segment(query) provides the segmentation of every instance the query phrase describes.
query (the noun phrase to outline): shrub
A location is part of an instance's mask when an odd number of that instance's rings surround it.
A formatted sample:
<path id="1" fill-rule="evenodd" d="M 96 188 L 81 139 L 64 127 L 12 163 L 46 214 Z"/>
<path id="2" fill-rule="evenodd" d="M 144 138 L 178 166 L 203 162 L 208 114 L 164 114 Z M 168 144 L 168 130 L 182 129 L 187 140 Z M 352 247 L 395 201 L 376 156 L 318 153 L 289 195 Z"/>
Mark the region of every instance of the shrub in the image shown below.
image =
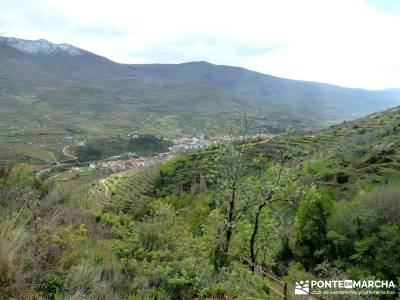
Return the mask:
<path id="1" fill-rule="evenodd" d="M 315 254 L 318 252 L 322 252 L 326 249 L 328 241 L 326 235 L 327 234 L 326 229 L 327 221 L 332 212 L 332 203 L 329 198 L 321 196 L 315 187 L 312 187 L 306 194 L 305 198 L 301 201 L 296 214 L 295 229 L 294 235 L 295 239 L 294 248 L 294 252 L 300 259 L 300 261 L 307 270 L 310 270 L 312 267 L 321 262 L 321 257 Z"/>
<path id="2" fill-rule="evenodd" d="M 139 299 L 152 300 L 168 300 L 172 298 L 170 296 L 164 289 L 160 288 L 151 288 L 149 289 L 141 290 L 133 296 L 129 296 L 126 300 L 135 300 Z"/>
<path id="3" fill-rule="evenodd" d="M 63 293 L 65 288 L 65 282 L 63 278 L 56 274 L 47 274 L 49 275 L 45 275 L 42 281 L 42 284 L 41 289 L 43 293 L 47 298 L 54 299 L 55 295 Z"/>
<path id="4" fill-rule="evenodd" d="M 370 157 L 366 159 L 364 163 L 368 164 L 372 164 L 376 163 L 380 161 L 380 158 L 379 157 L 375 155 L 371 155 Z"/>
<path id="5" fill-rule="evenodd" d="M 2 249 L 0 247 L 0 289 L 6 288 L 11 284 L 14 279 L 15 275 L 15 267 L 12 260 L 12 257 Z M 2 295 L 1 291 L 0 293 L 0 297 Z"/>
<path id="6" fill-rule="evenodd" d="M 350 176 L 346 173 L 342 171 L 340 171 L 336 173 L 336 179 L 337 183 L 342 184 L 347 183 L 348 181 Z"/>
<path id="7" fill-rule="evenodd" d="M 353 241 L 372 234 L 378 229 L 379 225 L 377 222 L 377 214 L 358 201 L 351 201 L 347 202 L 343 202 L 336 205 L 336 208 L 328 221 L 327 227 L 328 231 L 335 231 L 336 236 L 331 232 L 329 235 L 330 239 L 333 240 L 333 244 L 335 247 L 342 243 L 341 239 L 344 237 L 352 241 Z"/>
<path id="8" fill-rule="evenodd" d="M 303 265 L 299 262 L 292 262 L 289 266 L 287 274 L 285 277 L 285 279 L 287 282 L 294 283 L 297 281 L 311 279 L 313 276 L 309 273 L 307 273 Z"/>
<path id="9" fill-rule="evenodd" d="M 17 218 L 7 219 L 4 215 L 0 215 L 0 299 L 7 299 L 12 296 L 16 296 L 20 291 L 19 289 L 22 282 L 19 270 L 19 266 L 17 260 L 19 251 L 28 242 L 28 236 L 23 227 L 18 222 Z"/>
<path id="10" fill-rule="evenodd" d="M 358 129 L 357 132 L 359 134 L 365 134 L 366 133 L 366 129 L 364 128 L 360 128 L 362 129 Z"/>
<path id="11" fill-rule="evenodd" d="M 326 181 L 324 182 L 330 181 L 334 179 L 334 174 L 330 173 L 325 173 L 325 174 L 321 176 L 321 180 Z"/>
<path id="12" fill-rule="evenodd" d="M 370 209 L 376 212 L 383 224 L 400 224 L 400 186 L 392 186 L 384 186 L 373 191 L 373 192 L 361 194 L 360 201 Z"/>

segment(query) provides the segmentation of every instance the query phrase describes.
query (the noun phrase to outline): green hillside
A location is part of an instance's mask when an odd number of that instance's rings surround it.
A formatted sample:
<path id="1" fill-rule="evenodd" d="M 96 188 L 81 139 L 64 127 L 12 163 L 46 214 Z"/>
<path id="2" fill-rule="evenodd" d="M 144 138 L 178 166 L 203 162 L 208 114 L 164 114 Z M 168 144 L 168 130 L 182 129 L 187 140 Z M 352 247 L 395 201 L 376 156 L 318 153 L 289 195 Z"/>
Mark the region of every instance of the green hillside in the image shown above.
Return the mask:
<path id="1" fill-rule="evenodd" d="M 0 243 L 9 246 L 0 248 L 0 290 L 5 298 L 11 295 L 23 298 L 68 299 L 74 296 L 90 299 L 275 299 L 281 299 L 271 288 L 282 292 L 281 287 L 262 275 L 261 271 L 273 273 L 289 284 L 289 297 L 293 297 L 293 282 L 313 278 L 366 280 L 370 279 L 393 280 L 397 285 L 400 268 L 400 212 L 399 208 L 400 156 L 400 107 L 354 121 L 342 123 L 311 134 L 291 132 L 266 141 L 256 138 L 241 142 L 233 141 L 204 150 L 179 156 L 158 167 L 126 172 L 109 176 L 98 170 L 77 174 L 67 172 L 36 177 L 25 165 L 16 165 L 11 169 L 1 168 L 1 193 Z M 254 243 L 255 272 L 247 262 L 253 260 L 250 248 L 256 220 L 259 226 Z M 230 197 L 235 199 L 234 218 L 227 222 Z M 397 295 L 372 296 L 368 299 L 396 299 L 399 291 L 393 290 Z M 274 191 L 267 205 L 259 208 L 269 191 Z M 242 165 L 232 177 L 231 161 Z M 228 229 L 232 228 L 230 243 L 225 249 Z M 235 181 L 235 195 L 230 194 Z"/>
<path id="2" fill-rule="evenodd" d="M 381 184 L 395 183 L 399 180 L 400 162 L 400 108 L 394 108 L 387 111 L 370 115 L 364 118 L 349 122 L 345 122 L 311 134 L 295 134 L 291 136 L 285 146 L 293 158 L 291 164 L 303 181 L 312 181 L 325 190 L 337 200 L 346 200 L 363 191 L 369 191 L 374 187 Z M 183 172 L 194 178 L 202 173 L 213 163 L 208 161 L 213 157 L 214 150 L 209 153 L 192 154 L 185 165 L 194 167 L 179 169 L 178 176 Z M 268 142 L 253 140 L 250 144 L 248 151 L 248 160 L 260 155 L 266 160 L 274 158 L 275 140 Z M 337 182 L 337 172 L 345 173 L 348 178 L 343 182 Z M 201 167 L 201 161 L 205 163 L 206 168 Z M 198 159 L 204 157 L 204 161 Z M 198 173 L 192 173 L 197 169 Z"/>

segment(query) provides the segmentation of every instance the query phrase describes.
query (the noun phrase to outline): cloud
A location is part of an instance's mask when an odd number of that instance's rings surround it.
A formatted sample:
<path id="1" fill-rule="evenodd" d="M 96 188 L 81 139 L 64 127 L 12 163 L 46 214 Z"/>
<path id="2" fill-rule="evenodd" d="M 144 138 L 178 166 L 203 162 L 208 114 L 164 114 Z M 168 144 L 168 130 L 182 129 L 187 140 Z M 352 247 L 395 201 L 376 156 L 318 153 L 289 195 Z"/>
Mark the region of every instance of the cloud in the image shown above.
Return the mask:
<path id="1" fill-rule="evenodd" d="M 266 73 L 289 78 L 327 82 L 352 87 L 375 88 L 400 87 L 400 69 L 392 67 L 400 65 L 400 14 L 398 10 L 379 7 L 376 0 L 374 4 L 360 0 L 280 0 L 250 0 L 244 1 L 234 0 L 204 1 L 186 0 L 149 0 L 143 1 L 115 0 L 111 1 L 91 0 L 82 1 L 28 0 L 23 2 L 0 0 L 2 11 L 0 32 L 6 31 L 8 35 L 26 38 L 44 38 L 56 42 L 66 42 L 110 58 L 119 62 L 134 63 L 174 63 L 205 60 L 215 63 L 240 66 Z"/>
<path id="2" fill-rule="evenodd" d="M 400 4 L 398 0 L 366 0 L 366 3 L 376 8 L 376 9 L 389 14 L 394 13 L 394 14 L 399 13 L 400 9 Z"/>
<path id="3" fill-rule="evenodd" d="M 194 36 L 188 35 L 179 35 L 171 39 L 156 43 L 152 43 L 149 45 L 139 45 L 126 54 L 131 57 L 141 57 L 146 62 L 150 63 L 154 62 L 173 63 L 188 61 L 204 60 L 215 63 L 222 64 L 237 64 L 237 61 L 242 60 L 249 56 L 255 56 L 264 55 L 281 49 L 282 45 L 272 45 L 268 44 L 247 42 L 244 40 L 223 36 L 219 36 L 212 34 L 207 35 L 199 34 Z M 218 57 L 215 53 L 219 53 Z"/>

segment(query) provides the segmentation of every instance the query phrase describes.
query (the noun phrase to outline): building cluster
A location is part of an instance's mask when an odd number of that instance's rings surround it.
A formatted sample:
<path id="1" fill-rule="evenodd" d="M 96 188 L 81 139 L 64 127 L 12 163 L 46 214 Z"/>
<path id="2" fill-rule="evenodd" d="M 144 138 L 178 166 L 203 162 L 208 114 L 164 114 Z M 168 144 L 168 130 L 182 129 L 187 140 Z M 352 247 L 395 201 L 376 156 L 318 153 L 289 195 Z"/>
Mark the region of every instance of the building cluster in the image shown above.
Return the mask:
<path id="1" fill-rule="evenodd" d="M 177 154 L 178 153 L 183 153 L 192 150 L 198 150 L 202 149 L 206 147 L 210 144 L 210 141 L 207 136 L 203 135 L 202 135 L 198 137 L 188 136 L 190 137 L 185 137 L 173 140 L 174 145 L 170 148 L 171 153 Z"/>
<path id="2" fill-rule="evenodd" d="M 90 169 L 110 169 L 114 172 L 120 172 L 126 170 L 135 168 L 139 168 L 161 163 L 173 156 L 169 153 L 162 153 L 154 156 L 145 156 L 131 157 L 127 159 L 123 159 L 104 161 L 95 163 L 91 163 L 89 166 Z"/>
<path id="3" fill-rule="evenodd" d="M 172 157 L 176 154 L 187 152 L 193 150 L 199 150 L 204 148 L 208 146 L 211 142 L 206 136 L 202 136 L 196 137 L 189 136 L 178 139 L 173 140 L 174 144 L 173 146 L 169 148 L 170 152 L 161 153 L 157 155 L 151 156 L 138 156 L 133 153 L 124 154 L 130 157 L 126 159 L 121 159 L 121 156 L 113 156 L 107 161 L 96 162 L 89 165 L 89 169 L 110 169 L 114 172 L 120 172 L 126 170 L 135 168 L 139 168 L 162 163 Z M 76 170 L 73 171 L 77 172 Z"/>
<path id="4" fill-rule="evenodd" d="M 242 141 L 247 139 L 254 138 L 259 138 L 263 140 L 269 139 L 273 135 L 267 134 L 259 134 L 255 135 L 241 136 L 237 137 L 237 136 L 222 135 L 211 137 L 210 138 L 206 135 L 201 135 L 197 137 L 190 136 L 172 140 L 174 141 L 174 146 L 170 147 L 170 151 L 175 154 L 182 153 L 193 150 L 199 150 L 207 147 L 214 144 L 217 144 L 229 141 L 233 139 L 240 140 Z"/>
<path id="5" fill-rule="evenodd" d="M 98 169 L 110 169 L 114 172 L 119 172 L 130 169 L 139 168 L 162 163 L 174 156 L 176 154 L 188 152 L 188 151 L 204 149 L 210 145 L 220 143 L 232 139 L 230 136 L 220 136 L 209 138 L 203 135 L 197 137 L 190 136 L 172 140 L 175 144 L 169 148 L 170 152 L 161 153 L 153 156 L 139 156 L 134 153 L 127 153 L 123 155 L 129 157 L 125 159 L 120 158 L 123 156 L 112 156 L 108 161 L 94 162 L 89 165 L 89 169 L 93 170 Z M 72 172 L 81 172 L 82 169 L 74 167 L 69 170 Z M 263 139 L 267 139 L 268 135 L 257 135 Z M 239 137 L 240 140 L 244 140 L 246 137 Z"/>

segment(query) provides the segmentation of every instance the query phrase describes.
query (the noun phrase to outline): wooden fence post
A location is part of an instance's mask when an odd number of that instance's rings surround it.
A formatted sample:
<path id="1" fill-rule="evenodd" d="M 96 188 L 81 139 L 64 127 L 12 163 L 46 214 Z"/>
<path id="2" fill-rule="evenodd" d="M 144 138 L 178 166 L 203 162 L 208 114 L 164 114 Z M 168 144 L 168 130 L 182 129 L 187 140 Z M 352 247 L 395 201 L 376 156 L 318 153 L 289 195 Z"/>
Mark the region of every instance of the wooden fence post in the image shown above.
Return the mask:
<path id="1" fill-rule="evenodd" d="M 288 296 L 287 292 L 288 294 L 287 287 L 287 282 L 284 282 L 284 293 L 283 291 L 284 296 L 284 300 L 288 300 Z"/>

